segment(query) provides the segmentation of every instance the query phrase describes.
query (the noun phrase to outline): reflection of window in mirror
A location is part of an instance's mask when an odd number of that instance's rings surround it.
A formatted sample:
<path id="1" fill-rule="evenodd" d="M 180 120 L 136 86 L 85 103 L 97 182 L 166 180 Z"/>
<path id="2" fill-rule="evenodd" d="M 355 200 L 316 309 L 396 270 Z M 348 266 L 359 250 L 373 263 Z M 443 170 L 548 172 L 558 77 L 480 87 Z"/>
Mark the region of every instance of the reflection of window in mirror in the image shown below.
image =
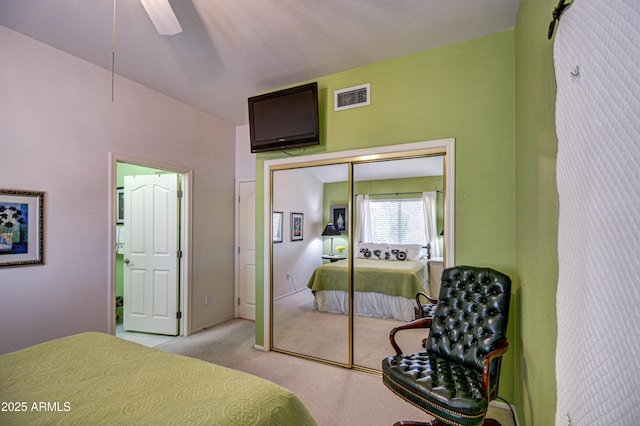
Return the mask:
<path id="1" fill-rule="evenodd" d="M 369 195 L 369 201 L 356 199 L 357 208 L 366 210 L 356 218 L 368 217 L 369 221 L 356 228 L 363 230 L 362 235 L 358 235 L 358 242 L 371 243 L 402 244 L 412 243 L 421 244 L 426 247 L 428 244 L 434 257 L 440 257 L 441 249 L 441 239 L 438 230 L 443 226 L 438 224 L 438 210 L 442 210 L 442 204 L 438 205 L 437 199 L 439 191 L 426 191 L 422 193 L 415 193 L 420 197 L 393 199 L 382 198 L 374 199 Z"/>
<path id="2" fill-rule="evenodd" d="M 419 243 L 424 245 L 428 242 L 425 230 L 425 213 L 422 199 L 389 199 L 371 200 L 369 205 L 371 222 L 371 230 L 372 242 L 377 243 L 387 242 L 392 244 Z"/>

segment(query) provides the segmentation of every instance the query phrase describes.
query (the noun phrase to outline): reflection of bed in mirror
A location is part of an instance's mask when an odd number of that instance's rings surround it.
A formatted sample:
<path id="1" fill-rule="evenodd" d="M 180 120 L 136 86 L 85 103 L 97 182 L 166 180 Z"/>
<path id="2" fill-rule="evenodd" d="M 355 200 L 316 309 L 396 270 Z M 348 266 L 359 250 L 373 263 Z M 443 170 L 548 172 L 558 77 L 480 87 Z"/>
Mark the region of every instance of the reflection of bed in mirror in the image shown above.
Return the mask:
<path id="1" fill-rule="evenodd" d="M 359 246 L 358 257 L 354 257 L 354 313 L 358 315 L 407 321 L 413 320 L 415 315 L 414 309 L 416 293 L 429 291 L 428 250 L 415 249 L 415 245 L 391 245 L 376 249 L 374 244 L 369 244 L 363 252 L 363 244 Z M 349 310 L 348 286 L 348 259 L 321 265 L 312 274 L 307 285 L 314 293 L 314 309 L 323 312 L 347 314 Z M 402 249 L 411 246 L 402 255 Z"/>

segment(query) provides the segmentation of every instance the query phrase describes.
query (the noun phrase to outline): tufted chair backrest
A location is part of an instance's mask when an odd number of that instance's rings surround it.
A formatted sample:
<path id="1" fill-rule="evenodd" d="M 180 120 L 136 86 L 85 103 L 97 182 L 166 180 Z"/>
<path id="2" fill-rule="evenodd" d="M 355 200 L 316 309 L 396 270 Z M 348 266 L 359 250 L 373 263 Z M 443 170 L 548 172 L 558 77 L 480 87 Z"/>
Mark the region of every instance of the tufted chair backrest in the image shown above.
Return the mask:
<path id="1" fill-rule="evenodd" d="M 489 268 L 479 268 L 468 266 L 457 266 L 443 270 L 439 297 L 425 347 L 427 351 L 439 357 L 482 371 L 485 356 L 493 349 L 493 344 L 501 338 L 506 338 L 507 324 L 511 291 L 511 281 L 508 276 Z"/>

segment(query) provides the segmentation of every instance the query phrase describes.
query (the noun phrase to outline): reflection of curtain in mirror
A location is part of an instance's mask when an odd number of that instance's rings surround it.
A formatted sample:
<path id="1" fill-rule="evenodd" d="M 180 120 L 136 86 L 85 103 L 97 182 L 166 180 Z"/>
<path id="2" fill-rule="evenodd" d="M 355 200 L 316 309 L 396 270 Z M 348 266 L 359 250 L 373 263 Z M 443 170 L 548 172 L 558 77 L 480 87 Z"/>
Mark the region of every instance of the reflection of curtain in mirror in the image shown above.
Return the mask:
<path id="1" fill-rule="evenodd" d="M 439 249 L 436 216 L 436 207 L 437 191 L 432 191 L 430 192 L 423 192 L 423 198 L 422 196 L 423 203 L 425 230 L 426 237 L 431 246 L 431 257 L 441 257 Z"/>
<path id="2" fill-rule="evenodd" d="M 356 243 L 365 242 L 371 242 L 371 231 L 370 208 L 369 194 L 360 194 L 356 196 L 356 230 L 355 239 Z"/>

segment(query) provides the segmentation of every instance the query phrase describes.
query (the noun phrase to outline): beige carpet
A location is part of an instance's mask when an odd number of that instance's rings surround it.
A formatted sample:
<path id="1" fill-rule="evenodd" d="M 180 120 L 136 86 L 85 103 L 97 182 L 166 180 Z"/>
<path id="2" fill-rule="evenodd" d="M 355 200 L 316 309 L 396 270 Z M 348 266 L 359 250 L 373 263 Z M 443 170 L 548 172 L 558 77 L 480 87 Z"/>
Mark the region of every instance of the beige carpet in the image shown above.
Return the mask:
<path id="1" fill-rule="evenodd" d="M 187 337 L 179 337 L 155 347 L 161 350 L 185 355 L 250 373 L 272 381 L 294 392 L 301 399 L 320 426 L 363 425 L 392 425 L 396 420 L 405 419 L 428 421 L 429 417 L 423 412 L 396 396 L 383 385 L 380 376 L 343 368 L 275 352 L 266 352 L 254 349 L 255 333 L 255 324 L 251 321 L 235 319 Z M 509 421 L 504 421 L 499 415 L 501 410 L 491 408 L 492 417 L 500 420 L 503 425 L 514 425 Z M 506 414 L 503 418 L 510 419 Z"/>
<path id="2" fill-rule="evenodd" d="M 320 312 L 313 309 L 313 296 L 310 290 L 307 289 L 274 301 L 274 314 L 273 340 L 275 348 L 346 364 L 348 363 L 349 334 L 348 315 Z M 403 323 L 397 320 L 354 316 L 354 364 L 360 366 L 379 370 L 383 358 L 395 354 L 389 342 L 389 331 Z M 428 329 L 423 330 L 408 330 L 398 334 L 397 339 L 402 349 L 408 353 L 421 351 L 421 341 L 428 333 Z"/>
<path id="3" fill-rule="evenodd" d="M 275 352 L 264 352 L 253 348 L 255 337 L 254 322 L 245 320 L 235 319 L 205 331 L 186 337 L 180 337 L 155 347 L 164 351 L 182 354 L 246 372 L 265 378 L 293 391 L 301 399 L 320 426 L 361 425 L 391 425 L 399 419 L 428 420 L 426 414 L 396 396 L 384 386 L 379 376 L 308 360 Z"/>

